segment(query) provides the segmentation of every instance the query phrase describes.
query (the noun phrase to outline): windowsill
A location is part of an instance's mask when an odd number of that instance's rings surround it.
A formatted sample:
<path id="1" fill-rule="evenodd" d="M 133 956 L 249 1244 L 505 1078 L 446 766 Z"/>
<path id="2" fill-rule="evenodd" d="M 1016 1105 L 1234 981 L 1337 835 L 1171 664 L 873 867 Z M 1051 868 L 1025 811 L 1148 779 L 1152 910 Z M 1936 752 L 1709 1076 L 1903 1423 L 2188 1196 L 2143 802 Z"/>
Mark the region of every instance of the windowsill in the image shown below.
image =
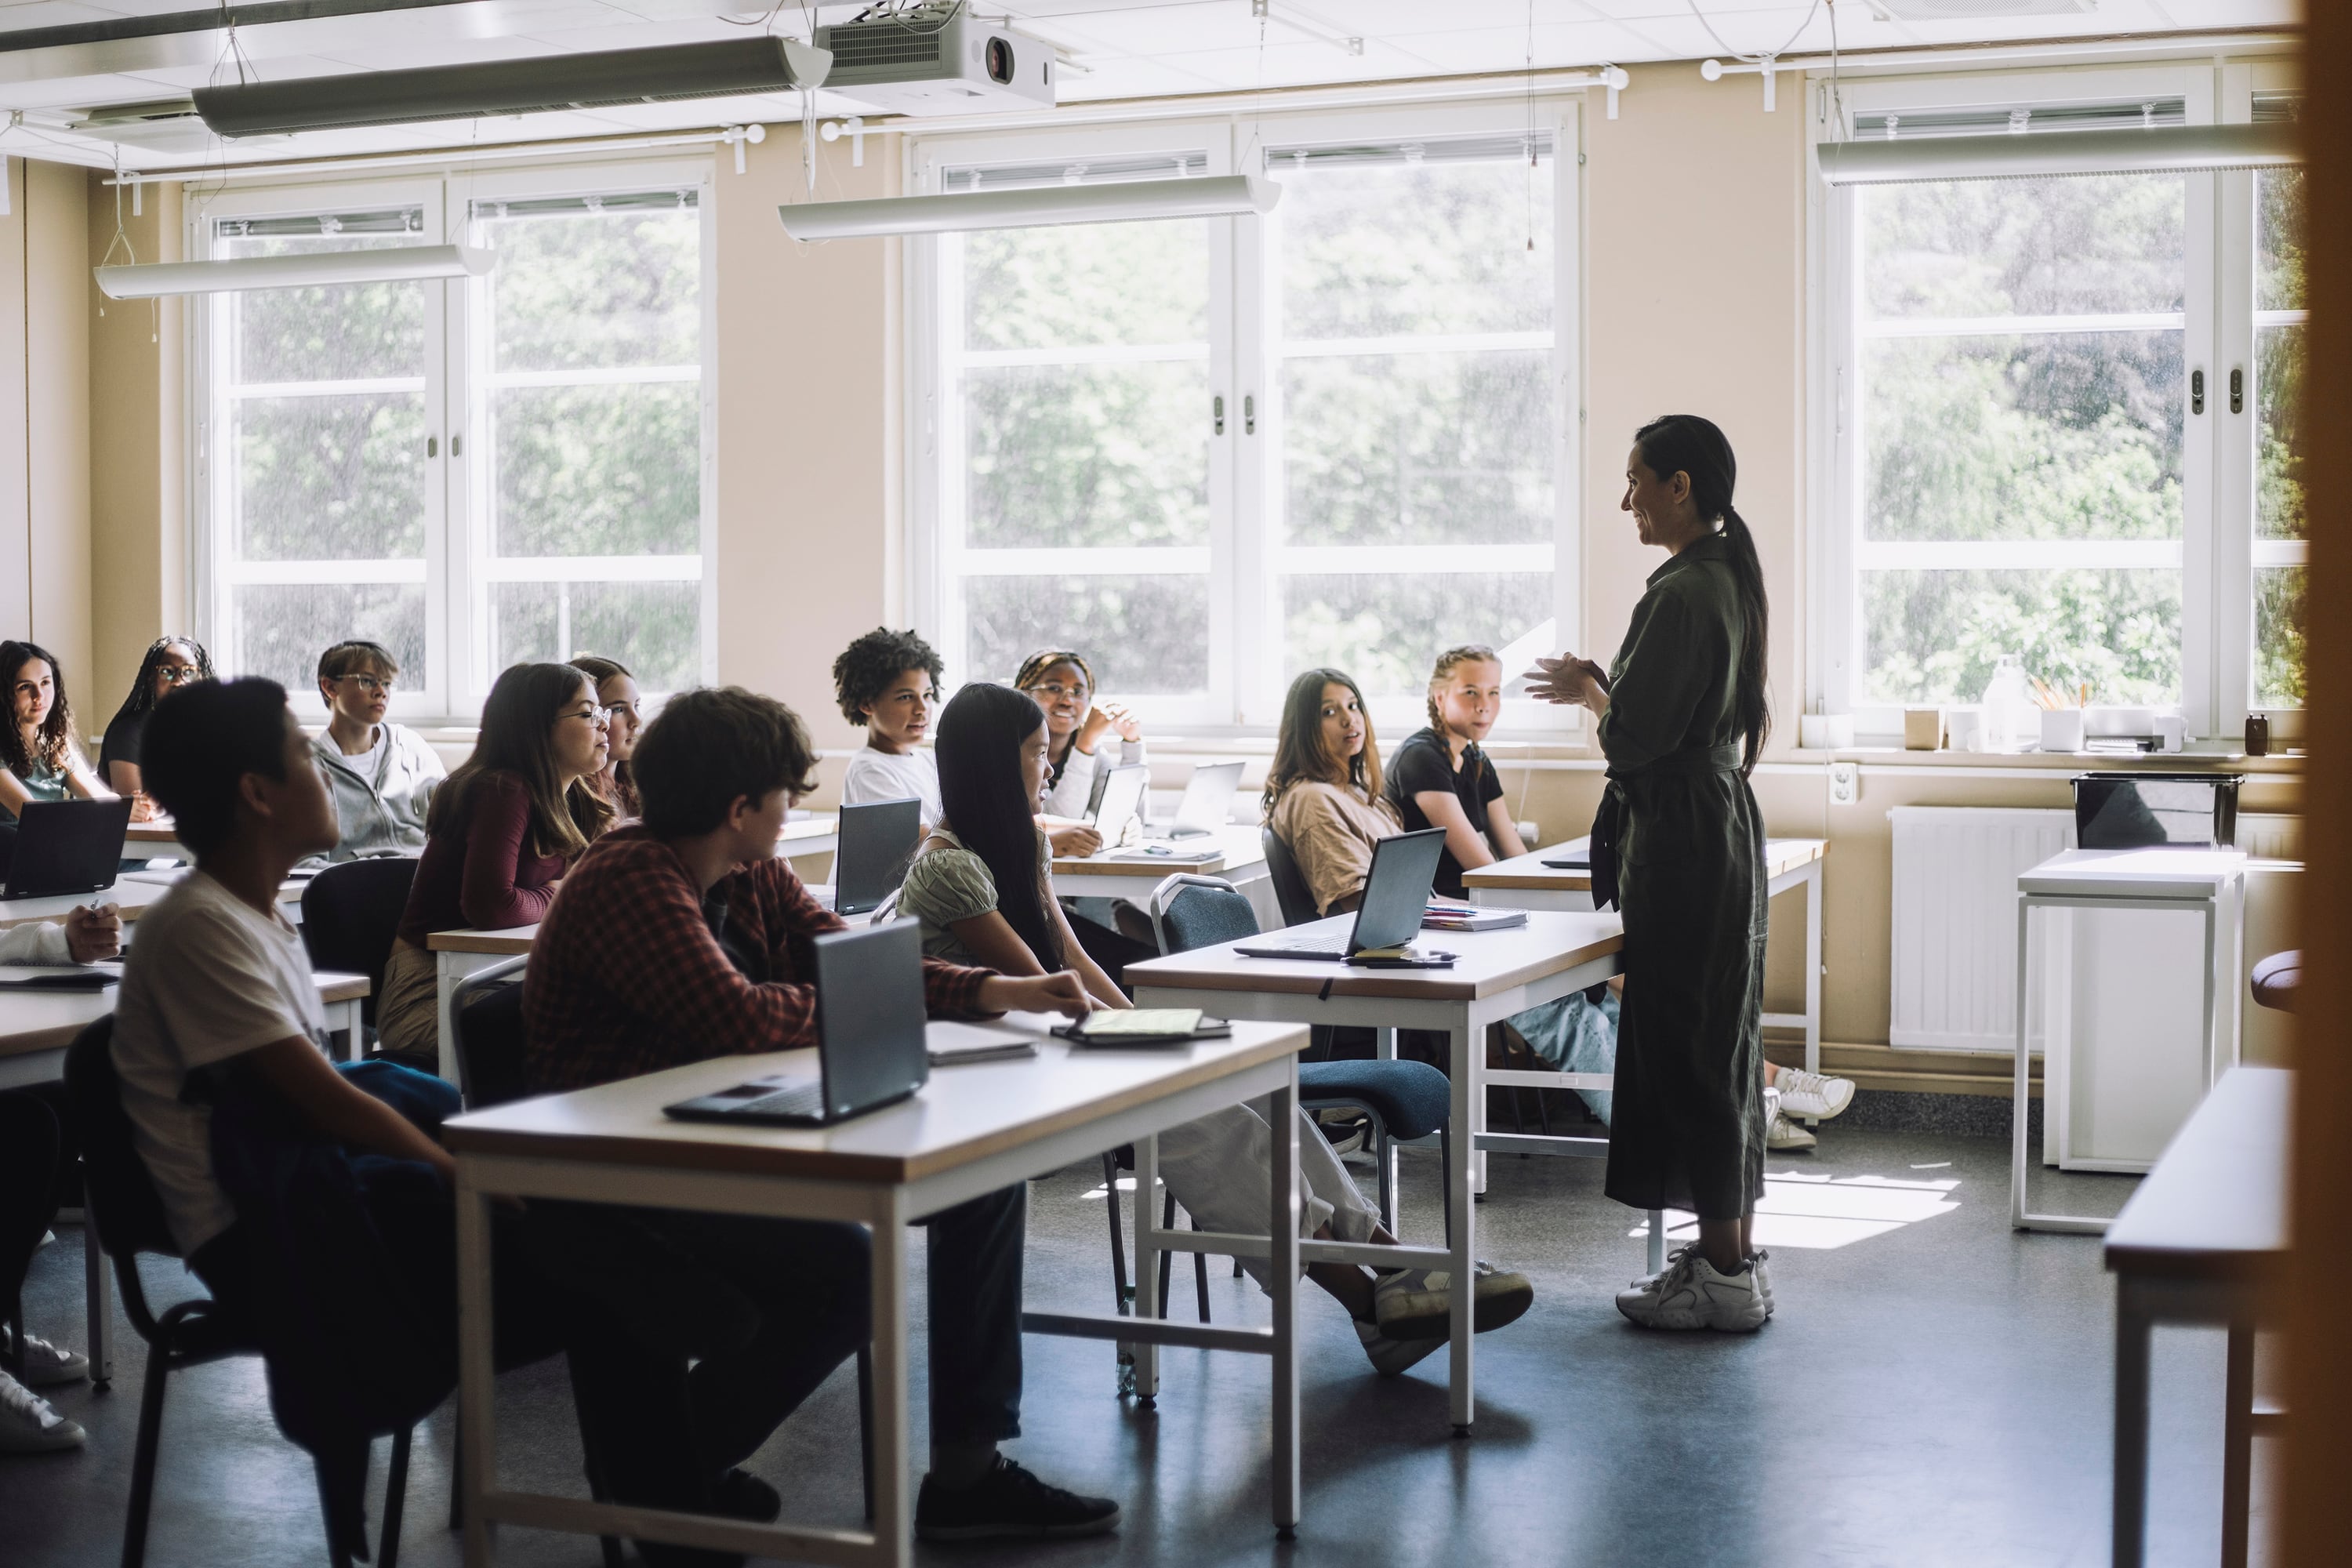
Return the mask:
<path id="1" fill-rule="evenodd" d="M 2300 751 L 2251 757 L 2233 741 L 2207 741 L 2189 743 L 2182 752 L 2128 754 L 2087 752 L 2063 753 L 2031 752 L 2013 753 L 1911 750 L 1894 743 L 1823 749 L 1791 748 L 1782 752 L 1768 752 L 1766 761 L 1819 763 L 1851 761 L 1866 766 L 1915 765 L 1956 769 L 2032 769 L 2070 773 L 2094 769 L 2107 771 L 2220 771 L 2296 774 L 2303 773 L 2308 758 Z"/>

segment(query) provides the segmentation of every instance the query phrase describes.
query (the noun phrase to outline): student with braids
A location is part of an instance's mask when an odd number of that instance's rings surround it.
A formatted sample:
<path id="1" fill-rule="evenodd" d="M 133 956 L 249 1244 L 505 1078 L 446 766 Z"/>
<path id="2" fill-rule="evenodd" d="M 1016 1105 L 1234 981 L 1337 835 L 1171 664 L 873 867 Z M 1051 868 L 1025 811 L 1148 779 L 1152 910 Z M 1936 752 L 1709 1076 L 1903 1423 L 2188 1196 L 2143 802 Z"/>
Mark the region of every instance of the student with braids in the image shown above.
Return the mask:
<path id="1" fill-rule="evenodd" d="M 1664 548 L 1670 558 L 1654 573 L 1611 669 L 1573 655 L 1538 661 L 1536 695 L 1591 709 L 1610 769 L 1591 841 L 1595 904 L 1622 910 L 1624 977 L 1605 1192 L 1629 1207 L 1688 1209 L 1698 1215 L 1698 1241 L 1676 1251 L 1667 1268 L 1617 1294 L 1619 1310 L 1643 1327 L 1753 1331 L 1772 1314 L 1770 1283 L 1752 1234 L 1766 1145 L 1760 1022 L 1767 890 L 1762 816 L 1748 782 L 1770 725 L 1766 689 L 1769 605 L 1750 531 L 1732 503 L 1737 462 L 1723 432 L 1703 417 L 1676 414 L 1642 427 L 1628 456 L 1622 509 L 1633 515 L 1642 542 Z"/>
<path id="2" fill-rule="evenodd" d="M 135 797 L 134 820 L 147 820 L 154 815 L 152 805 L 142 795 L 141 744 L 147 719 L 163 698 L 184 684 L 213 678 L 215 672 L 205 648 L 193 638 L 168 635 L 152 643 L 144 654 L 131 691 L 104 731 L 100 753 L 99 776 L 112 791 Z"/>

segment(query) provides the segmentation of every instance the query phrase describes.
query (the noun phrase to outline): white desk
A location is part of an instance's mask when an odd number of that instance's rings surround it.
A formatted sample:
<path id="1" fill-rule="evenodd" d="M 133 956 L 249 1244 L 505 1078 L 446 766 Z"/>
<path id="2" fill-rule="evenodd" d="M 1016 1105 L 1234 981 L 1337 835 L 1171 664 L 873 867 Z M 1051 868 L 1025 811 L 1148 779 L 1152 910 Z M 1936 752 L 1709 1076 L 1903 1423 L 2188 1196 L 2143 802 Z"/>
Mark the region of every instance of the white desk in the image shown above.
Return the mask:
<path id="1" fill-rule="evenodd" d="M 161 816 L 146 822 L 134 821 L 129 824 L 126 833 L 125 857 L 134 858 L 142 855 L 192 860 L 193 857 L 177 840 L 175 825 L 168 816 Z"/>
<path id="2" fill-rule="evenodd" d="M 788 819 L 778 840 L 777 856 L 789 859 L 835 855 L 838 847 L 838 816 L 830 813 Z"/>
<path id="3" fill-rule="evenodd" d="M 0 990 L 0 1090 L 61 1080 L 67 1049 L 85 1027 L 113 1012 L 120 987 L 110 986 L 100 992 Z M 92 1380 L 102 1384 L 110 1379 L 111 1295 L 95 1226 L 84 1219 L 87 1331 Z M 331 1036 L 341 1043 L 341 1058 L 348 1060 L 358 1047 L 362 1026 L 362 1002 L 370 990 L 364 975 L 320 971 L 315 976 Z"/>
<path id="4" fill-rule="evenodd" d="M 1049 1037 L 1035 1058 L 944 1068 L 913 1099 L 831 1129 L 733 1128 L 667 1120 L 659 1107 L 777 1071 L 814 1073 L 814 1052 L 721 1058 L 589 1089 L 514 1102 L 450 1121 L 443 1133 L 457 1162 L 465 1563 L 471 1568 L 490 1563 L 496 1522 L 656 1540 L 794 1561 L 904 1568 L 912 1560 L 905 1226 L 925 1216 L 1130 1142 L 1144 1159 L 1162 1130 L 1270 1094 L 1275 1121 L 1268 1238 L 1274 1328 L 1255 1330 L 1157 1323 L 1114 1316 L 1027 1312 L 1024 1331 L 1266 1353 L 1272 1357 L 1274 1521 L 1286 1538 L 1299 1520 L 1297 1320 L 1299 1257 L 1295 1058 L 1308 1038 L 1303 1028 L 1241 1026 L 1227 1041 L 1201 1042 L 1180 1051 L 1076 1051 Z M 488 1203 L 501 1194 L 862 1223 L 871 1227 L 873 1528 L 867 1532 L 751 1525 L 715 1518 L 497 1489 Z M 1138 1214 L 1150 1210 L 1151 1193 L 1139 1178 Z M 1015 1023 L 1042 1030 L 1052 1020 L 1016 1015 Z"/>
<path id="5" fill-rule="evenodd" d="M 1263 927 L 1270 930 L 1281 923 L 1258 826 L 1230 825 L 1207 837 L 1164 841 L 1173 854 L 1153 855 L 1145 846 L 1163 841 L 1142 840 L 1089 857 L 1058 857 L 1051 862 L 1055 893 L 1062 898 L 1112 898 L 1145 906 L 1154 889 L 1171 874 L 1184 873 L 1223 878 L 1248 896 Z M 1188 858 L 1202 848 L 1215 848 L 1216 854 L 1204 861 Z"/>
<path id="6" fill-rule="evenodd" d="M 2077 1234 L 2103 1234 L 2110 1223 L 2106 1218 L 2029 1212 L 2027 1201 L 2029 1095 L 2029 966 L 2032 916 L 2036 909 L 2148 910 L 2200 916 L 2203 921 L 2204 952 L 2201 1021 L 2204 1082 L 2207 1089 L 2235 1059 L 2242 1033 L 2243 897 L 2246 857 L 2235 849 L 2157 848 L 2126 850 L 2066 850 L 2019 875 L 2011 1214 L 2013 1228 Z"/>
<path id="7" fill-rule="evenodd" d="M 1580 1087 L 1579 1075 L 1490 1072 L 1486 1066 L 1486 1031 L 1516 1014 L 1599 983 L 1619 971 L 1622 922 L 1613 914 L 1536 911 L 1525 927 L 1475 933 L 1423 931 L 1419 944 L 1459 954 L 1452 970 L 1367 970 L 1324 960 L 1245 957 L 1225 943 L 1128 965 L 1139 1005 L 1197 1007 L 1213 1016 L 1315 1025 L 1365 1026 L 1377 1029 L 1381 1058 L 1392 1058 L 1397 1026 L 1441 1030 L 1451 1037 L 1451 1169 L 1444 1174 L 1454 1220 L 1452 1247 L 1370 1248 L 1306 1243 L 1305 1257 L 1389 1268 L 1413 1265 L 1450 1270 L 1457 1282 L 1475 1277 L 1475 1193 L 1484 1189 L 1486 1152 L 1604 1156 L 1608 1140 L 1486 1132 L 1486 1087 L 1489 1082 L 1538 1081 L 1549 1088 Z M 1156 1219 L 1138 1209 L 1138 1311 L 1156 1305 L 1158 1254 L 1164 1251 L 1236 1252 L 1235 1237 L 1157 1229 Z M 1452 1300 L 1450 1387 L 1452 1421 L 1466 1434 L 1474 1419 L 1472 1290 L 1456 1289 Z M 1354 917 L 1341 916 L 1292 928 L 1284 935 L 1346 933 Z M 1156 1393 L 1156 1358 L 1138 1351 L 1138 1393 Z M 1664 1226 L 1654 1214 L 1649 1242 L 1654 1268 L 1660 1266 Z M 1152 1174 L 1139 1150 L 1137 1192 L 1147 1193 Z"/>
<path id="8" fill-rule="evenodd" d="M 1765 1026 L 1803 1030 L 1806 1071 L 1819 1073 L 1822 1025 L 1821 981 L 1822 971 L 1822 872 L 1829 844 L 1824 839 L 1775 838 L 1765 846 L 1769 899 L 1801 888 L 1805 892 L 1805 1005 L 1801 1014 L 1765 1013 L 1760 1020 Z M 1548 867 L 1542 861 L 1589 852 L 1589 838 L 1580 838 L 1464 872 L 1469 902 L 1485 906 L 1588 911 L 1593 908 L 1590 871 Z"/>
<path id="9" fill-rule="evenodd" d="M 438 1075 L 452 1085 L 461 1081 L 457 1063 L 450 1012 L 455 989 L 468 975 L 515 956 L 528 954 L 539 926 L 535 924 L 488 931 L 465 929 L 428 933 L 426 947 L 436 959 Z"/>
<path id="10" fill-rule="evenodd" d="M 174 879 L 159 873 L 127 873 L 106 889 L 86 894 L 0 900 L 0 930 L 37 921 L 62 921 L 73 909 L 113 903 L 125 924 L 135 921 L 167 892 Z M 299 924 L 299 902 L 309 879 L 290 879 L 280 885 L 278 897 L 281 909 L 293 922 Z"/>

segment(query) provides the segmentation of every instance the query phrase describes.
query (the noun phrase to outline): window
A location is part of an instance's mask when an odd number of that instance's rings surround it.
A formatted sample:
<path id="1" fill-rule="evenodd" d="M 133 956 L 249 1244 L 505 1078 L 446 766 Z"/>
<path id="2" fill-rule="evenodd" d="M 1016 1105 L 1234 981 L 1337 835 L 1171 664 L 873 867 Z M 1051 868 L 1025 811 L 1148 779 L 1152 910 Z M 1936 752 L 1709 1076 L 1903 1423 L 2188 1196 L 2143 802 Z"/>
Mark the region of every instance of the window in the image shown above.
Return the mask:
<path id="1" fill-rule="evenodd" d="M 2192 733 L 2232 732 L 2248 709 L 2301 704 L 2302 528 L 2292 420 L 2301 330 L 2299 174 L 2147 173 L 2093 176 L 1936 181 L 1821 192 L 1816 231 L 1830 375 L 1823 380 L 1826 607 L 1811 695 L 1873 734 L 1897 731 L 1902 704 L 1977 702 L 2004 653 L 2071 698 L 2183 711 Z M 2253 106 L 2249 68 L 2201 67 L 1844 85 L 1840 92 L 1851 135 L 1877 138 L 2003 133 L 2059 138 L 2076 131 L 2212 121 L 2220 106 L 2242 121 Z"/>
<path id="2" fill-rule="evenodd" d="M 1485 640 L 1519 658 L 1572 629 L 1570 445 L 1563 438 L 1573 315 L 1561 241 L 1563 110 L 1549 106 L 1533 128 L 1492 110 L 1433 112 L 1401 141 L 1393 113 L 1371 123 L 1329 119 L 937 142 L 914 150 L 917 186 L 944 192 L 1260 171 L 1284 188 L 1272 216 L 987 231 L 917 242 L 916 384 L 925 439 L 916 459 L 916 615 L 940 640 L 953 679 L 1005 679 L 1030 648 L 1057 643 L 1087 651 L 1107 695 L 1141 700 L 1152 724 L 1271 728 L 1290 675 L 1318 664 L 1349 669 L 1391 725 L 1419 714 L 1430 661 L 1447 645 Z M 1514 702 L 1506 723 L 1557 728 L 1563 711 Z"/>
<path id="3" fill-rule="evenodd" d="M 709 530 L 707 237 L 702 169 L 537 172 L 381 190 L 402 202 L 326 204 L 304 189 L 219 196 L 197 220 L 196 240 L 219 256 L 442 242 L 444 233 L 498 253 L 488 279 L 215 294 L 204 313 L 199 444 L 205 573 L 199 614 L 223 668 L 271 675 L 310 706 L 317 653 L 355 635 L 385 642 L 404 667 L 394 710 L 411 717 L 465 717 L 505 666 L 592 650 L 630 665 L 649 691 L 709 679 L 714 644 L 703 565 Z"/>

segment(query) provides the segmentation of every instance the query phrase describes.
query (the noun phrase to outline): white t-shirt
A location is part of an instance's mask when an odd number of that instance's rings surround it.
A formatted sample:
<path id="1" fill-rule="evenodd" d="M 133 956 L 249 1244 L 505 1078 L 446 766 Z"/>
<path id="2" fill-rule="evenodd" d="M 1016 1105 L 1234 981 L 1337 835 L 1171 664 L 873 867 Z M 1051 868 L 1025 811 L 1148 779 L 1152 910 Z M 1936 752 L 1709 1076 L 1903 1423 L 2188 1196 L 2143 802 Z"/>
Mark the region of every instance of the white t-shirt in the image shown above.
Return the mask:
<path id="1" fill-rule="evenodd" d="M 870 746 L 861 749 L 849 762 L 845 774 L 842 801 L 845 805 L 913 797 L 920 801 L 919 821 L 926 829 L 937 825 L 943 814 L 936 762 L 931 752 L 920 749 L 902 754 L 887 753 Z"/>
<path id="2" fill-rule="evenodd" d="M 112 1054 L 137 1148 L 156 1186 L 168 1223 L 184 1257 L 227 1229 L 236 1216 L 215 1176 L 209 1142 L 209 1105 L 182 1099 L 190 1073 L 292 1036 L 305 1036 L 324 1048 L 325 1016 L 305 950 L 294 927 L 275 910 L 257 911 L 201 869 L 192 871 L 143 915 L 128 957 L 115 1016 Z"/>

